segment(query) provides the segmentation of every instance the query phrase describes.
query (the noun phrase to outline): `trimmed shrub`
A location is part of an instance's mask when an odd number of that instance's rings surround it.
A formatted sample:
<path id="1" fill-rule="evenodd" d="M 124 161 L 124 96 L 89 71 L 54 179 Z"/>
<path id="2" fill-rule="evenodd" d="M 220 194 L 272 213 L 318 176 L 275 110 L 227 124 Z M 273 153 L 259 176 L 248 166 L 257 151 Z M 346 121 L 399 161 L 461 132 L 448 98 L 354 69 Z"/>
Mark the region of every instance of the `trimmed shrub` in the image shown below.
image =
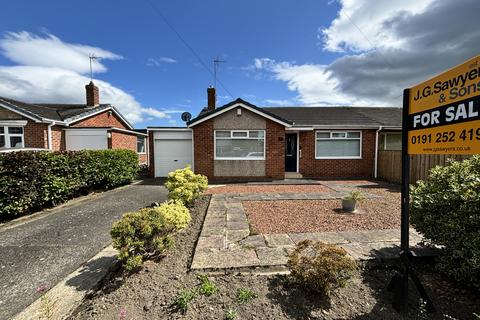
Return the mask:
<path id="1" fill-rule="evenodd" d="M 185 228 L 191 220 L 190 214 L 187 208 L 181 202 L 171 201 L 163 203 L 157 207 L 140 209 L 139 211 L 127 213 L 123 215 L 122 219 L 114 223 L 111 230 L 111 234 L 113 241 L 113 245 L 119 252 L 118 257 L 122 262 L 126 270 L 130 271 L 138 267 L 142 264 L 144 258 L 157 256 L 173 245 L 173 240 L 170 235 L 171 233 Z"/>
<path id="2" fill-rule="evenodd" d="M 70 152 L 24 151 L 5 153 L 0 153 L 0 220 L 3 220 L 26 214 L 36 209 L 58 204 L 68 199 L 86 192 L 92 189 L 107 189 L 131 182 L 135 177 L 138 170 L 138 160 L 137 155 L 134 151 L 126 150 L 86 150 L 84 151 Z"/>
<path id="3" fill-rule="evenodd" d="M 183 169 L 179 169 L 169 173 L 165 185 L 169 192 L 169 199 L 181 201 L 186 205 L 191 204 L 200 194 L 202 192 L 206 190 L 208 186 L 208 180 L 206 176 L 198 174 L 194 174 L 190 167 L 187 167 Z"/>
<path id="4" fill-rule="evenodd" d="M 469 159 L 459 162 L 452 161 L 445 167 L 438 166 L 432 169 L 426 181 L 419 181 L 416 185 L 411 187 L 411 222 L 415 229 L 421 233 L 434 244 L 444 246 L 444 253 L 439 259 L 438 268 L 446 274 L 457 280 L 462 281 L 480 288 L 480 154 Z"/>
<path id="5" fill-rule="evenodd" d="M 328 295 L 332 290 L 345 285 L 347 281 L 354 273 L 357 267 L 353 259 L 349 257 L 344 249 L 334 245 L 324 243 L 320 241 L 316 242 L 309 240 L 303 240 L 297 244 L 294 250 L 290 253 L 288 262 L 287 264 L 291 271 L 290 275 L 292 279 L 300 284 L 324 295 Z"/>

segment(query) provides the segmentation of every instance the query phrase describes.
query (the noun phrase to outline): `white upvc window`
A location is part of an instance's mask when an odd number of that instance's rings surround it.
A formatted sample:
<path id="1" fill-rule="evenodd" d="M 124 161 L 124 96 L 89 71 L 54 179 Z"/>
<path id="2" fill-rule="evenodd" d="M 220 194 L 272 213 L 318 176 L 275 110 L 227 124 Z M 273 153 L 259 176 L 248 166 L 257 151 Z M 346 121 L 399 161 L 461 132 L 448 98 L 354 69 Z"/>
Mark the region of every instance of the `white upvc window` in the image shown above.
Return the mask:
<path id="1" fill-rule="evenodd" d="M 137 136 L 137 153 L 140 154 L 145 154 L 146 152 L 146 137 L 144 136 Z"/>
<path id="2" fill-rule="evenodd" d="M 0 149 L 23 148 L 24 148 L 24 130 L 23 126 L 10 126 L 0 125 Z"/>
<path id="3" fill-rule="evenodd" d="M 316 131 L 315 136 L 315 159 L 361 159 L 362 149 L 362 131 Z"/>
<path id="4" fill-rule="evenodd" d="M 401 132 L 389 132 L 387 133 L 382 133 L 380 136 L 379 140 L 380 146 L 380 150 L 396 150 L 398 151 L 402 149 L 402 136 Z"/>
<path id="5" fill-rule="evenodd" d="M 215 155 L 215 160 L 265 160 L 265 130 L 216 130 L 214 133 Z"/>

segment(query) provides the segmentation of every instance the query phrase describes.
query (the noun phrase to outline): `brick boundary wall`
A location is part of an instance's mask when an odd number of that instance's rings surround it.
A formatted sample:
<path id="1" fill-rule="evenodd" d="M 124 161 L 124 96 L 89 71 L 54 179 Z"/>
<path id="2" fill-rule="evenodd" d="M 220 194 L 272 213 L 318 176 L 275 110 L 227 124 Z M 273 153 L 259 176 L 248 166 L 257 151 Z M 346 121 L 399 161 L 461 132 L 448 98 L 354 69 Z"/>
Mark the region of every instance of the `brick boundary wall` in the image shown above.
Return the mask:
<path id="1" fill-rule="evenodd" d="M 369 178 L 373 177 L 374 171 L 375 145 L 375 130 L 362 130 L 362 159 L 315 159 L 315 131 L 303 132 L 300 133 L 299 141 L 302 149 L 302 156 L 300 159 L 300 168 L 299 172 L 305 177 L 314 178 Z"/>

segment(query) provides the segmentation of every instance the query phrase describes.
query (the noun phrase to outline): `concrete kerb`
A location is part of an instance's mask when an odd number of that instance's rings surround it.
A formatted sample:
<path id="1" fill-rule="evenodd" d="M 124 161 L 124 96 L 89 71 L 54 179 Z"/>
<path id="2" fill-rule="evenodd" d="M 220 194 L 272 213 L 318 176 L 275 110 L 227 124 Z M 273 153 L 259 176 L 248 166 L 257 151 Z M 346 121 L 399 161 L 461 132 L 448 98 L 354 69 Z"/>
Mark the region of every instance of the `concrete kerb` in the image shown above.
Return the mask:
<path id="1" fill-rule="evenodd" d="M 109 245 L 92 258 L 77 269 L 45 293 L 51 300 L 55 302 L 54 314 L 53 319 L 67 319 L 71 314 L 81 303 L 84 299 L 100 282 L 109 272 L 119 266 L 116 256 L 117 252 L 111 245 Z M 42 302 L 40 297 L 20 313 L 12 319 L 16 320 L 42 319 Z"/>

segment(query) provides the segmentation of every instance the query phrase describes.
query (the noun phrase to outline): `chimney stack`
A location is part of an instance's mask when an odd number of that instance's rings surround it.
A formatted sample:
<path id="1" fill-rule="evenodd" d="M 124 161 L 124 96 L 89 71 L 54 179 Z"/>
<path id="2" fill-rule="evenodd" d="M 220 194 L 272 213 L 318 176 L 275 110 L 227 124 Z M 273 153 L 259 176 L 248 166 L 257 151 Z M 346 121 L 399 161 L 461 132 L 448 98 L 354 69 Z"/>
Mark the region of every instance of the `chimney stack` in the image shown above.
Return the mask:
<path id="1" fill-rule="evenodd" d="M 90 81 L 90 83 L 85 86 L 86 90 L 86 103 L 87 107 L 90 107 L 99 105 L 99 90 L 97 86 L 96 87 L 92 81 Z"/>
<path id="2" fill-rule="evenodd" d="M 207 101 L 208 99 L 207 110 L 210 111 L 215 110 L 216 106 L 216 92 L 215 88 L 210 86 L 207 90 Z"/>

